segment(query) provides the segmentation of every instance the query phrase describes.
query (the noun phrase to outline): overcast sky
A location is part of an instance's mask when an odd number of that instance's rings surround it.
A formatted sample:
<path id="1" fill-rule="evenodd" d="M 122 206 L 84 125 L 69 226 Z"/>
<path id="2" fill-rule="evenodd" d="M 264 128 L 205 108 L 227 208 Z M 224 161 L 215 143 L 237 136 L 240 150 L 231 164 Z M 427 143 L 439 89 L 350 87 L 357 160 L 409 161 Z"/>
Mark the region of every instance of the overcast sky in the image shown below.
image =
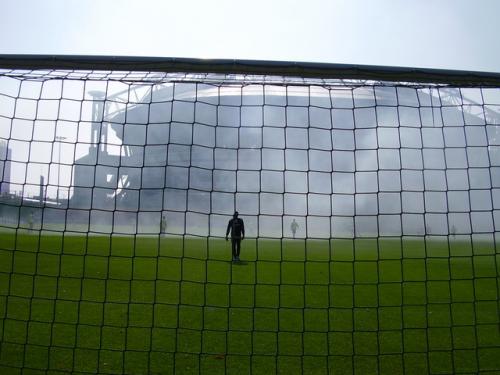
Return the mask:
<path id="1" fill-rule="evenodd" d="M 415 1 L 393 0 L 299 0 L 277 1 L 267 0 L 239 1 L 231 0 L 207 1 L 184 0 L 180 1 L 156 0 L 0 0 L 0 54 L 54 54 L 152 56 L 202 58 L 274 60 L 436 68 L 500 72 L 500 43 L 497 30 L 500 0 L 423 0 Z"/>

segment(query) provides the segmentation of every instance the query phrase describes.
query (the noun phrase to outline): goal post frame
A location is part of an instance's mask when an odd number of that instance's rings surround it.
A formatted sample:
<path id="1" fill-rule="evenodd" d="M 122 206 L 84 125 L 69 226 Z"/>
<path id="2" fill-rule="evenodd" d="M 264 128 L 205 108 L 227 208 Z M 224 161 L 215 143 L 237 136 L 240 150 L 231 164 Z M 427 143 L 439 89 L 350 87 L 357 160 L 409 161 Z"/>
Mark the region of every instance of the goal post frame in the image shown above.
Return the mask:
<path id="1" fill-rule="evenodd" d="M 270 76 L 290 76 L 308 78 L 370 80 L 414 82 L 442 84 L 449 85 L 495 87 L 500 86 L 500 72 L 491 72 L 404 67 L 306 62 L 251 60 L 227 59 L 207 59 L 163 57 L 114 56 L 82 55 L 44 55 L 22 54 L 0 54 L 0 69 L 48 69 L 93 70 L 143 71 L 154 72 L 180 72 L 234 74 L 250 74 Z"/>

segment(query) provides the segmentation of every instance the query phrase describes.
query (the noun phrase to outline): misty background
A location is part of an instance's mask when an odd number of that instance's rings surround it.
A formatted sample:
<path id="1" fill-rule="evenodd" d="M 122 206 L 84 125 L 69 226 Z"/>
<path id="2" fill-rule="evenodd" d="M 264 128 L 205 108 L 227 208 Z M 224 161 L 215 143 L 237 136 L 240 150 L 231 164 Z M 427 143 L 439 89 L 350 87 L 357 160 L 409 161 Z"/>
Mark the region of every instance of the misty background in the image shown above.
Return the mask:
<path id="1" fill-rule="evenodd" d="M 332 81 L 331 85 L 295 85 L 244 83 L 235 79 L 219 84 L 204 82 L 128 82 L 116 80 L 40 79 L 4 75 L 0 77 L 0 153 L 2 176 L 1 224 L 6 227 L 104 233 L 184 234 L 223 236 L 228 219 L 236 209 L 245 220 L 248 236 L 292 237 L 291 224 L 294 219 L 298 224 L 296 238 L 318 238 L 368 236 L 491 234 L 497 230 L 500 176 L 500 90 L 492 89 L 397 85 Z"/>

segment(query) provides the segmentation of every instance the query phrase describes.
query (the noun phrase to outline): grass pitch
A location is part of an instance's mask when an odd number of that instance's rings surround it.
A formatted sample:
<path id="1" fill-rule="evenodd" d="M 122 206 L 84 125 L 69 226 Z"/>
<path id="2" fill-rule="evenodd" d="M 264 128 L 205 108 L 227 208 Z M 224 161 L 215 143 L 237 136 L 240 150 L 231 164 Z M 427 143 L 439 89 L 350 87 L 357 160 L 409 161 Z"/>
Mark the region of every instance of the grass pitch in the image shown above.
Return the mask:
<path id="1" fill-rule="evenodd" d="M 0 335 L 1 339 L 0 370 L 2 374 L 238 374 L 426 374 L 496 374 L 500 373 L 499 293 L 500 255 L 491 241 L 472 241 L 468 238 L 408 238 L 337 240 L 288 240 L 246 239 L 242 245 L 242 264 L 230 263 L 230 244 L 219 239 L 178 237 L 90 236 L 52 232 L 24 232 L 19 230 L 0 234 Z"/>

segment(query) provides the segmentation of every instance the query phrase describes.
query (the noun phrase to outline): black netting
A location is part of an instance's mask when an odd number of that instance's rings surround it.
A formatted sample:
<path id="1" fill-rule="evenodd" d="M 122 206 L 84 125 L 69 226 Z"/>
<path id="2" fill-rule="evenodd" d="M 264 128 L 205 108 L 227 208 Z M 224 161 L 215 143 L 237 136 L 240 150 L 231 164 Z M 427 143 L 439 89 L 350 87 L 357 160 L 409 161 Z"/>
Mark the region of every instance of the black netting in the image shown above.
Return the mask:
<path id="1" fill-rule="evenodd" d="M 0 319 L 0 370 L 9 374 L 103 373 L 108 374 L 228 373 L 445 374 L 496 373 L 500 371 L 499 290 L 500 255 L 496 245 L 500 197 L 500 89 L 493 88 L 351 80 L 333 80 L 241 75 L 37 70 L 33 71 L 1 70 L 0 75 Z M 246 238 L 242 241 L 241 262 L 231 262 L 231 242 L 225 241 L 227 223 L 236 209 L 244 221 Z"/>

